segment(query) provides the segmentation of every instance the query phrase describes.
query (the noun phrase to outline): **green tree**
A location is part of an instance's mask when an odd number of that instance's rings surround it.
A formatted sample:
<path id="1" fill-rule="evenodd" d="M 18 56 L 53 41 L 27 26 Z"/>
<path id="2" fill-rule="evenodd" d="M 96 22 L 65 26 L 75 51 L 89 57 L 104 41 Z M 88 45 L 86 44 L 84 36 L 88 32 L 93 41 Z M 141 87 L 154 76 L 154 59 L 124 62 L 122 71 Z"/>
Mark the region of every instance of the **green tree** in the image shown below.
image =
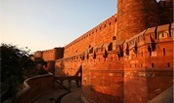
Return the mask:
<path id="1" fill-rule="evenodd" d="M 23 83 L 24 80 L 23 75 L 24 71 L 28 71 L 34 68 L 34 64 L 32 60 L 29 57 L 29 52 L 26 50 L 24 50 L 20 49 L 13 45 L 7 44 L 1 44 L 0 48 L 1 52 L 0 51 L 1 72 L 1 95 L 4 91 L 8 91 L 10 92 L 8 96 L 12 96 L 16 94 L 18 85 L 19 84 Z"/>

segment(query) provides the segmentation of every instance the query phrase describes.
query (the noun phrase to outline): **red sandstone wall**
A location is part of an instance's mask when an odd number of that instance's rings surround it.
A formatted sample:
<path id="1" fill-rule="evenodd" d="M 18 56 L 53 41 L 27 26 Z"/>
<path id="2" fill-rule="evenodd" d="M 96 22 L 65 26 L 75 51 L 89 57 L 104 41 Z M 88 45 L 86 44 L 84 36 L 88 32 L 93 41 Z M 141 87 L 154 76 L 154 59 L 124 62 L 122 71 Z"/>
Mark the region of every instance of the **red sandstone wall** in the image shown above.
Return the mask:
<path id="1" fill-rule="evenodd" d="M 143 1 L 144 6 L 139 6 L 143 2 L 140 0 L 136 3 L 132 4 L 134 9 L 139 8 L 140 11 L 136 12 L 130 11 L 126 16 L 122 13 L 117 15 L 121 15 L 119 19 L 121 22 L 117 25 L 117 16 L 115 15 L 105 21 L 96 27 L 75 40 L 69 44 L 65 48 L 64 59 L 56 61 L 56 74 L 61 75 L 74 75 L 81 64 L 82 66 L 82 95 L 87 101 L 91 103 L 100 102 L 109 103 L 113 102 L 120 103 L 146 103 L 160 93 L 172 85 L 173 74 L 172 73 L 173 69 L 172 58 L 173 57 L 172 50 L 173 40 L 172 33 L 170 29 L 170 25 L 160 26 L 156 28 L 155 27 L 144 30 L 147 28 L 159 24 L 158 13 L 156 6 L 156 2 L 152 2 L 149 6 L 149 3 Z M 155 49 L 150 52 L 149 50 L 153 48 L 152 44 L 155 43 Z M 106 43 L 112 43 L 111 50 L 107 49 L 110 47 Z M 120 33 L 116 34 L 117 32 L 117 27 L 115 26 L 119 26 Z M 119 40 L 124 40 L 128 38 L 131 38 L 123 42 L 119 42 Z M 114 36 L 116 36 L 116 40 L 112 40 Z M 129 2 L 124 4 L 128 6 Z M 146 12 L 147 8 L 150 12 Z M 148 20 L 144 19 L 148 16 Z M 129 55 L 125 53 L 129 51 Z M 124 55 L 121 54 L 124 50 Z M 123 10 L 130 10 L 128 9 L 122 9 Z M 125 25 L 125 30 L 123 27 Z M 125 34 L 120 32 L 125 32 Z M 132 18 L 130 17 L 132 14 Z M 140 33 L 138 32 L 143 31 Z"/>
<path id="2" fill-rule="evenodd" d="M 157 3 L 155 0 L 118 0 L 118 12 L 117 16 L 118 22 L 117 30 L 118 28 L 117 36 L 118 40 L 123 40 L 128 39 L 140 32 L 150 27 L 156 26 L 160 24 L 160 19 L 159 19 Z"/>
<path id="3" fill-rule="evenodd" d="M 81 62 L 80 55 L 78 55 L 68 58 L 62 60 L 62 59 L 56 61 L 55 66 L 55 74 L 60 76 L 64 76 L 67 75 L 71 76 L 75 75 L 76 72 L 79 68 L 81 64 Z"/>
<path id="4" fill-rule="evenodd" d="M 80 37 L 75 40 L 69 44 L 65 46 L 64 55 L 63 59 L 56 60 L 55 67 L 55 74 L 61 76 L 70 75 L 74 75 L 78 69 L 82 64 L 82 95 L 88 102 L 93 103 L 99 102 L 100 103 L 146 103 L 160 93 L 172 85 L 173 75 L 173 31 L 169 28 L 174 26 L 169 25 L 157 26 L 159 27 L 151 27 L 160 24 L 159 13 L 161 18 L 162 24 L 171 22 L 171 11 L 173 11 L 170 7 L 166 9 L 163 8 L 162 4 L 158 3 L 162 11 L 158 11 L 159 9 L 155 0 L 118 0 L 118 15 L 114 15 Z M 53 60 L 53 54 L 45 52 L 45 56 L 46 60 Z"/>
<path id="5" fill-rule="evenodd" d="M 56 73 L 66 75 L 74 75 L 80 65 L 82 65 L 82 95 L 85 99 L 91 103 L 96 102 L 106 102 L 104 103 L 117 102 L 122 103 L 124 98 L 124 103 L 133 103 L 131 102 L 140 103 L 145 103 L 147 102 L 163 91 L 168 88 L 172 85 L 173 75 L 173 68 L 172 59 L 173 55 L 172 50 L 173 52 L 173 35 L 172 29 L 168 29 L 171 27 L 173 28 L 173 24 L 171 25 L 168 24 L 166 25 L 150 28 L 136 35 L 130 39 L 123 42 L 113 41 L 109 51 L 110 45 L 106 44 L 102 45 L 97 45 L 93 46 L 93 50 L 90 54 L 90 49 L 88 50 L 84 49 L 85 53 L 84 54 L 76 55 L 60 60 L 56 61 Z M 150 52 L 148 48 L 152 49 L 152 45 L 153 41 L 156 45 L 154 50 Z M 122 56 L 118 55 L 122 50 L 118 47 L 123 47 L 124 55 Z M 129 55 L 126 54 L 127 50 L 128 46 Z M 135 48 L 136 45 L 137 51 Z M 107 56 L 103 56 L 107 54 Z"/>
<path id="6" fill-rule="evenodd" d="M 113 46 L 109 44 L 100 45 L 102 44 L 92 47 L 94 48 L 92 52 L 86 51 L 84 55 L 83 53 L 84 58 L 82 61 L 81 56 L 83 55 L 76 55 L 72 57 L 66 58 L 62 61 L 60 60 L 56 61 L 56 70 L 58 74 L 59 75 L 63 74 L 68 75 L 74 75 L 77 70 L 82 63 L 83 74 L 83 78 L 84 78 L 83 82 L 84 82 L 83 88 L 89 88 L 92 86 L 92 91 L 88 91 L 91 92 L 93 91 L 93 93 L 89 95 L 91 97 L 96 94 L 96 98 L 94 98 L 94 101 L 102 101 L 100 100 L 106 101 L 106 103 L 110 101 L 119 101 L 119 102 L 123 101 L 123 62 L 120 62 L 120 59 L 117 54 Z M 101 80 L 96 80 L 96 77 L 102 77 Z M 104 58 L 103 56 L 107 51 L 107 57 Z M 107 98 L 102 99 L 99 97 L 104 96 L 108 98 L 106 99 Z M 96 54 L 96 55 L 95 59 L 94 57 L 94 50 Z M 91 84 L 89 85 L 84 84 L 84 83 Z M 84 92 L 88 92 L 85 89 L 84 90 Z M 92 82 L 88 82 L 89 81 L 94 81 Z M 107 50 L 106 51 L 106 52 L 103 51 Z M 111 83 L 112 85 L 112 86 L 110 85 Z M 89 74 L 92 73 L 91 75 Z M 107 79 L 110 78 L 109 80 Z M 113 51 L 112 49 L 113 47 Z"/>
<path id="7" fill-rule="evenodd" d="M 117 31 L 116 29 L 115 31 L 116 22 L 117 20 L 116 15 L 113 15 L 113 16 L 103 22 L 91 30 L 87 32 L 69 44 L 65 46 L 64 57 L 65 58 L 70 57 L 76 55 L 78 55 L 82 53 L 88 49 L 89 49 L 89 46 L 93 47 L 99 44 L 101 44 L 113 41 L 113 37 Z"/>
<path id="8" fill-rule="evenodd" d="M 90 54 L 89 59 L 85 59 L 83 62 L 82 69 L 82 79 L 83 77 L 82 84 L 82 96 L 84 97 L 91 103 L 97 102 L 102 103 L 113 103 L 117 102 L 119 103 L 123 102 L 123 75 L 124 77 L 123 68 L 123 64 L 122 59 L 119 59 L 116 53 L 113 52 L 115 51 L 109 51 L 108 53 L 108 57 L 106 58 L 103 57 L 103 53 L 100 53 L 100 52 L 96 54 L 96 58 L 94 59 L 93 60 L 93 55 L 91 55 Z"/>
<path id="9" fill-rule="evenodd" d="M 71 57 L 56 61 L 56 73 L 66 75 L 74 75 L 80 65 L 82 65 L 82 95 L 85 99 L 91 103 L 98 102 L 110 103 L 111 102 L 122 103 L 123 101 L 126 103 L 145 103 L 147 102 L 163 91 L 168 88 L 172 85 L 173 75 L 173 58 L 172 60 L 173 55 L 172 50 L 173 52 L 173 30 L 169 28 L 172 27 L 173 29 L 173 24 L 171 25 L 168 24 L 166 25 L 150 28 L 136 35 L 130 39 L 123 42 L 113 41 L 110 45 L 106 44 L 93 46 L 93 50 L 87 50 L 84 54 L 76 55 Z M 153 51 L 152 44 L 155 43 L 155 48 Z M 119 54 L 123 51 L 124 55 L 120 56 Z M 150 54 L 149 48 L 152 50 Z M 127 51 L 129 54 L 128 56 Z M 137 47 L 137 49 L 134 48 Z"/>
<path id="10" fill-rule="evenodd" d="M 44 94 L 45 93 L 50 92 L 48 91 L 53 90 L 54 79 L 53 75 L 47 74 L 45 75 L 43 75 L 35 77 L 30 78 L 24 81 L 24 88 L 25 86 L 24 90 L 23 90 L 17 95 L 15 103 L 29 103 L 33 102 L 36 98 Z"/>
<path id="11" fill-rule="evenodd" d="M 173 68 L 174 70 L 173 61 L 173 45 L 174 41 L 173 37 L 173 30 L 170 35 L 169 29 L 169 25 L 165 25 L 163 26 L 159 26 L 157 29 L 157 38 L 158 38 L 156 47 L 157 47 L 155 51 L 153 52 L 158 55 L 152 55 L 151 57 L 147 58 L 147 64 L 151 65 L 151 70 L 147 72 L 151 73 L 152 76 L 148 76 L 147 80 L 148 92 L 148 100 L 150 100 L 154 98 L 156 96 L 161 93 L 165 90 L 169 88 L 169 87 L 173 85 Z M 154 67 L 152 67 L 152 62 L 154 65 Z M 174 28 L 173 26 L 172 28 Z"/>
<path id="12" fill-rule="evenodd" d="M 63 58 L 63 54 L 64 50 L 63 48 L 54 48 L 54 49 L 43 51 L 42 58 L 46 61 L 55 61 L 57 59 Z"/>
<path id="13" fill-rule="evenodd" d="M 124 74 L 125 72 L 124 81 L 124 102 L 127 103 L 134 103 L 132 102 L 139 103 L 145 103 L 147 102 L 168 88 L 173 85 L 173 55 L 173 40 L 172 31 L 170 35 L 169 30 L 171 29 L 168 29 L 170 25 L 164 25 L 162 26 L 161 26 L 150 28 L 136 36 L 130 39 L 125 42 L 125 46 L 127 43 L 129 47 L 129 55 L 124 56 L 124 64 L 125 62 L 124 69 Z M 148 48 L 151 47 L 153 40 L 156 45 L 155 46 L 155 50 L 151 50 L 151 54 Z M 134 49 L 136 42 L 137 44 L 137 52 L 135 52 L 135 47 Z M 157 31 L 156 34 L 156 40 L 155 37 L 155 31 Z M 138 40 L 141 39 L 140 41 Z"/>
<path id="14" fill-rule="evenodd" d="M 63 58 L 64 52 L 64 47 L 60 47 L 58 48 L 54 48 L 55 52 L 55 60 Z"/>
<path id="15" fill-rule="evenodd" d="M 56 60 L 55 59 L 54 49 L 51 50 L 49 50 L 43 51 L 43 57 L 44 61 Z"/>
<path id="16" fill-rule="evenodd" d="M 82 74 L 83 82 L 82 80 L 83 88 L 83 95 L 91 100 L 90 103 L 94 103 L 91 101 L 104 101 L 105 103 L 109 103 L 113 101 L 122 102 L 123 102 L 123 74 L 124 76 L 123 69 L 123 63 L 121 58 L 119 58 L 116 49 L 115 50 L 113 46 L 115 46 L 117 45 L 105 44 L 103 46 L 99 45 L 96 45 L 96 46 L 92 48 L 96 48 L 91 52 L 87 52 L 84 54 L 83 55 L 83 60 L 82 57 L 81 59 L 82 55 L 78 55 L 68 58 L 64 59 L 63 61 L 61 60 L 56 61 L 56 71 L 57 75 L 63 75 L 61 74 L 68 75 L 74 75 L 81 64 L 82 66 Z M 94 56 L 94 51 L 95 51 L 96 55 Z M 90 92 L 89 94 L 87 93 Z M 105 58 L 104 56 L 105 54 Z M 94 96 L 95 94 L 95 98 Z"/>

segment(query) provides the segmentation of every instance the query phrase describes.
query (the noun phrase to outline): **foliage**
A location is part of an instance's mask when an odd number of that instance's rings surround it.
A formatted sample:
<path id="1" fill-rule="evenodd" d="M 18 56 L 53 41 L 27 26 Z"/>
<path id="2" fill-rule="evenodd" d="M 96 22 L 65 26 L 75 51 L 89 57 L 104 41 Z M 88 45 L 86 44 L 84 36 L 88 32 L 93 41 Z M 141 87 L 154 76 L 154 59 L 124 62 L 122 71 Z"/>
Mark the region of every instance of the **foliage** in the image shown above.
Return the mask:
<path id="1" fill-rule="evenodd" d="M 1 72 L 1 93 L 5 92 L 3 91 L 7 91 L 11 92 L 9 94 L 10 96 L 14 95 L 17 91 L 18 84 L 20 84 L 22 83 L 24 79 L 23 76 L 25 71 L 30 71 L 34 66 L 34 62 L 29 58 L 29 54 L 28 51 L 19 49 L 15 46 L 7 44 L 2 44 L 0 47 L 1 53 L 0 51 Z"/>
<path id="2" fill-rule="evenodd" d="M 44 69 L 47 65 L 47 61 L 46 63 L 42 58 L 35 58 L 35 72 L 38 74 L 44 74 L 49 73 Z"/>
<path id="3" fill-rule="evenodd" d="M 45 74 L 48 72 L 44 70 L 44 66 L 45 67 L 47 63 L 41 58 L 37 58 L 33 61 L 30 56 L 29 54 L 29 50 L 20 49 L 13 45 L 7 44 L 1 44 L 0 48 L 1 52 L 0 51 L 1 74 L 1 85 L 0 83 L 1 89 L 1 95 L 5 93 L 6 93 L 5 96 L 1 97 L 1 100 L 5 100 L 7 98 L 14 96 L 17 92 L 17 91 L 19 84 L 22 84 L 24 80 L 32 76 L 38 75 L 41 74 Z"/>

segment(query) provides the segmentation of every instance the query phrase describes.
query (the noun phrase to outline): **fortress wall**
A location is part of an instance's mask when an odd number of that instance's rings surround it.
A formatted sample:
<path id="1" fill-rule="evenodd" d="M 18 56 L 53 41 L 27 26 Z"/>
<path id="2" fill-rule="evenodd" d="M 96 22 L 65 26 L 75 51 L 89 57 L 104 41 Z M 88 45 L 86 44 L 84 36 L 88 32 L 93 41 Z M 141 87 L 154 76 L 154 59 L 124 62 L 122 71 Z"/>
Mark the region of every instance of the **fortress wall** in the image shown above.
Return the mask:
<path id="1" fill-rule="evenodd" d="M 55 60 L 63 58 L 64 52 L 64 47 L 60 47 L 58 48 L 54 48 Z"/>
<path id="2" fill-rule="evenodd" d="M 125 103 L 138 102 L 146 102 L 150 100 L 163 91 L 172 85 L 173 72 L 173 58 L 172 60 L 173 54 L 172 55 L 173 47 L 173 32 L 171 28 L 173 28 L 173 24 L 169 24 L 160 26 L 149 28 L 143 31 L 122 43 L 115 41 L 108 43 L 100 44 L 92 47 L 87 50 L 83 53 L 79 55 L 75 55 L 71 57 L 59 60 L 56 61 L 56 66 L 62 69 L 55 69 L 64 75 L 74 75 L 81 64 L 82 66 L 82 97 L 91 102 L 99 101 L 100 102 L 105 101 L 105 103 L 109 103 L 113 101 L 119 102 L 123 102 L 123 94 Z M 118 56 L 121 51 L 120 46 L 123 50 L 124 54 L 123 56 Z M 154 46 L 151 44 L 155 44 L 155 49 L 153 51 Z M 155 83 L 159 85 L 155 85 Z"/>
<path id="3" fill-rule="evenodd" d="M 124 47 L 124 82 L 124 102 L 127 103 L 145 103 L 147 102 L 143 102 L 147 100 L 147 84 L 146 80 L 147 81 L 145 77 L 143 77 L 145 70 L 143 67 L 145 66 L 145 56 L 147 56 L 146 47 L 143 45 L 145 44 L 144 37 L 144 32 L 146 31 L 144 31 L 142 32 L 130 39 L 126 41 L 125 40 Z M 138 47 L 137 50 L 133 47 Z"/>
<path id="4" fill-rule="evenodd" d="M 74 75 L 81 64 L 82 66 L 82 79 L 83 77 L 82 84 L 83 92 L 85 97 L 92 98 L 89 100 L 96 101 L 103 101 L 107 103 L 114 101 L 123 102 L 123 75 L 124 77 L 123 68 L 123 59 L 119 57 L 114 48 L 114 45 L 110 45 L 113 43 L 108 43 L 101 45 L 97 45 L 93 47 L 93 51 L 92 49 L 90 49 L 82 55 L 76 55 L 72 57 L 66 58 L 62 60 L 57 60 L 56 63 L 56 71 L 57 75 Z M 90 92 L 89 94 L 87 93 Z"/>
<path id="5" fill-rule="evenodd" d="M 67 75 L 71 75 L 71 76 L 75 75 L 75 74 L 79 68 L 81 64 L 81 61 L 79 56 L 74 56 L 74 57 L 64 60 L 64 66 L 65 64 L 64 69 L 64 73 Z"/>
<path id="6" fill-rule="evenodd" d="M 70 58 L 56 60 L 55 67 L 55 74 L 61 76 L 65 76 L 66 75 L 71 76 L 75 75 L 76 71 L 77 71 L 81 64 L 81 62 L 80 55 L 75 55 L 77 56 L 69 57 Z"/>
<path id="7" fill-rule="evenodd" d="M 15 96 L 15 101 L 12 102 L 15 103 L 31 103 L 36 99 L 41 96 L 53 90 L 54 88 L 54 76 L 51 74 L 43 74 L 45 75 L 41 75 L 29 78 L 25 80 L 23 84 L 24 86 L 23 90 L 17 93 L 16 98 Z"/>
<path id="8" fill-rule="evenodd" d="M 61 73 L 57 75 L 74 75 L 76 71 L 77 71 L 81 64 L 87 61 L 90 65 L 93 61 L 92 62 L 92 58 L 87 59 L 87 55 L 93 55 L 89 53 L 90 49 L 94 49 L 98 46 L 101 46 L 105 44 L 106 43 L 113 41 L 113 37 L 115 34 L 116 16 L 117 15 L 114 15 L 97 26 L 83 35 L 72 42 L 66 46 L 65 45 L 64 56 L 64 60 L 62 61 L 57 60 L 56 62 L 55 69 L 56 67 L 56 72 L 58 71 L 60 72 L 61 70 Z M 82 62 L 81 56 L 84 56 L 85 60 L 83 61 Z"/>
<path id="9" fill-rule="evenodd" d="M 61 76 L 70 75 L 74 75 L 80 66 L 82 65 L 82 98 L 91 103 L 114 103 L 112 102 L 121 103 L 145 103 L 153 98 L 166 89 L 173 85 L 173 42 L 173 34 L 174 24 L 169 24 L 158 26 L 163 19 L 167 20 L 160 24 L 169 23 L 172 16 L 166 16 L 172 12 L 168 9 L 161 8 L 164 11 L 159 11 L 157 10 L 161 10 L 156 6 L 159 6 L 155 0 L 129 0 L 126 2 L 123 0 L 118 0 L 118 15 L 114 15 L 89 31 L 84 34 L 69 44 L 64 47 L 64 54 L 61 59 L 56 59 L 55 66 L 55 74 Z M 51 56 L 47 60 L 52 60 Z M 161 12 L 160 19 L 159 16 L 160 12 Z"/>
<path id="10" fill-rule="evenodd" d="M 118 0 L 118 6 L 117 4 L 118 10 L 118 15 L 117 13 L 118 23 L 118 27 L 117 25 L 118 32 L 117 34 L 118 40 L 123 40 L 128 39 L 132 37 L 142 31 L 150 27 L 156 26 L 160 24 L 160 21 L 158 13 L 158 9 L 157 2 L 154 0 L 127 0 L 129 1 L 122 0 Z"/>
<path id="11" fill-rule="evenodd" d="M 44 61 L 56 60 L 55 59 L 54 49 L 49 50 L 43 51 L 43 57 L 41 57 L 45 60 Z"/>
<path id="12" fill-rule="evenodd" d="M 147 80 L 148 94 L 148 100 L 154 99 L 153 98 L 161 93 L 165 90 L 172 86 L 173 84 L 173 68 L 174 70 L 173 61 L 173 45 L 174 41 L 173 37 L 173 31 L 174 27 L 172 26 L 171 25 L 171 29 L 169 29 L 170 25 L 164 25 L 162 26 L 158 26 L 157 29 L 157 39 L 155 42 L 157 43 L 156 48 L 153 52 L 151 56 L 148 58 L 147 59 L 147 64 L 149 65 L 148 69 L 151 69 L 146 72 L 151 76 L 147 76 Z"/>
<path id="13" fill-rule="evenodd" d="M 123 75 L 124 77 L 123 68 L 123 64 L 122 59 L 119 59 L 116 53 L 113 52 L 115 51 L 108 51 L 108 55 L 107 58 L 105 58 L 103 57 L 103 53 L 96 53 L 96 58 L 94 59 L 92 54 L 89 55 L 89 59 L 88 60 L 84 60 L 82 67 L 83 71 L 82 72 L 82 96 L 88 99 L 90 103 L 93 103 L 93 101 L 108 103 L 110 103 L 114 101 L 121 102 L 123 102 Z"/>
<path id="14" fill-rule="evenodd" d="M 63 48 L 53 48 L 55 49 L 47 50 L 43 51 L 42 56 L 42 57 L 44 60 L 45 61 L 55 61 L 56 59 L 63 58 L 63 54 L 64 50 Z"/>
<path id="15" fill-rule="evenodd" d="M 117 19 L 115 14 L 114 16 L 113 14 L 113 16 L 103 22 L 89 31 L 84 34 L 69 44 L 65 46 L 64 57 L 65 58 L 70 57 L 76 55 L 78 55 L 82 53 L 88 49 L 90 48 L 88 47 L 92 47 L 94 46 L 102 43 L 106 43 L 112 41 L 113 39 L 113 35 L 114 37 L 116 32 L 115 27 Z"/>
<path id="16" fill-rule="evenodd" d="M 149 28 L 143 32 L 126 41 L 124 44 L 125 46 L 128 42 L 129 50 L 129 55 L 124 55 L 124 74 L 125 72 L 124 79 L 124 102 L 126 103 L 130 103 L 134 102 L 141 103 L 147 102 L 168 88 L 173 85 L 173 62 L 173 53 L 172 55 L 173 47 L 173 37 L 172 32 L 168 32 L 173 29 L 169 29 L 170 25 L 168 24 L 166 25 L 159 26 L 157 27 Z M 135 52 L 135 43 L 137 43 L 137 52 Z M 142 41 L 138 41 L 139 37 L 142 37 Z M 151 46 L 154 42 L 155 46 Z M 123 52 L 126 54 L 126 50 Z"/>
<path id="17" fill-rule="evenodd" d="M 63 70 L 64 66 L 63 61 L 62 59 L 58 59 L 60 60 L 56 60 L 55 63 L 55 75 L 60 76 L 65 76 L 65 74 Z"/>

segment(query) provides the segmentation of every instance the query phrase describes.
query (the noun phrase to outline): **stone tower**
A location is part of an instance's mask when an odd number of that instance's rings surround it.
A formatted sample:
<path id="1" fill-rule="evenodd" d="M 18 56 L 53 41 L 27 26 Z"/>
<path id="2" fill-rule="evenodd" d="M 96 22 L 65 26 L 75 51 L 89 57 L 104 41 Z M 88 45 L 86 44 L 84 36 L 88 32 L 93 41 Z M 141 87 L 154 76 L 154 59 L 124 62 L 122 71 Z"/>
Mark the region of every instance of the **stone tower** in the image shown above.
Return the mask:
<path id="1" fill-rule="evenodd" d="M 134 36 L 135 35 L 144 30 L 150 27 L 156 26 L 161 23 L 158 15 L 158 5 L 156 1 L 157 0 L 118 0 L 118 11 L 117 20 L 118 24 L 117 25 L 117 29 L 118 31 L 116 35 L 117 35 L 117 39 L 118 41 L 127 39 Z"/>

